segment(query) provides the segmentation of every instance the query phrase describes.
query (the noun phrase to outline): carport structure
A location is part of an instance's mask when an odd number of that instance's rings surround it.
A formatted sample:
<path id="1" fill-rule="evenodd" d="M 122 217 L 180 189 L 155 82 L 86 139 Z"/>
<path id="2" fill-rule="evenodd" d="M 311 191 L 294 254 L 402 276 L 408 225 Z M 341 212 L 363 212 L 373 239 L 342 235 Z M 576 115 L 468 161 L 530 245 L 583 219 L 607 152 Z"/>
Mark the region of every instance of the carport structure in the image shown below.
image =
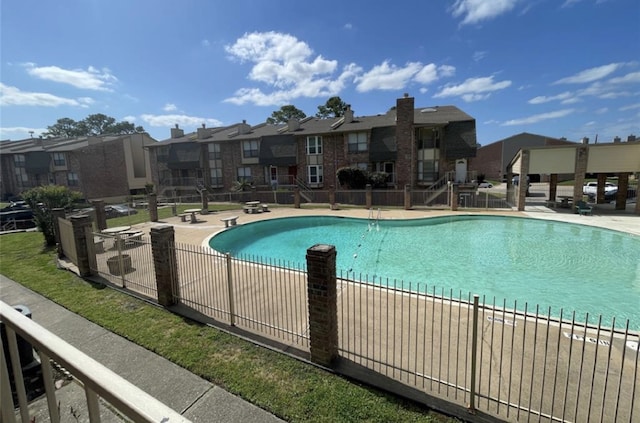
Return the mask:
<path id="1" fill-rule="evenodd" d="M 556 201 L 558 174 L 574 174 L 573 199 L 582 199 L 584 181 L 587 173 L 596 174 L 598 183 L 596 202 L 599 204 L 604 202 L 605 184 L 608 174 L 616 174 L 618 178 L 618 188 L 615 209 L 622 210 L 626 208 L 629 180 L 629 176 L 634 173 L 640 173 L 640 141 L 598 144 L 584 144 L 556 146 L 532 147 L 519 150 L 507 167 L 507 182 L 509 189 L 512 182 L 513 175 L 546 174 L 550 175 L 549 200 Z M 525 198 L 528 184 L 520 183 L 516 192 L 517 207 L 519 211 L 525 210 Z M 636 201 L 635 213 L 640 215 L 640 202 Z"/>

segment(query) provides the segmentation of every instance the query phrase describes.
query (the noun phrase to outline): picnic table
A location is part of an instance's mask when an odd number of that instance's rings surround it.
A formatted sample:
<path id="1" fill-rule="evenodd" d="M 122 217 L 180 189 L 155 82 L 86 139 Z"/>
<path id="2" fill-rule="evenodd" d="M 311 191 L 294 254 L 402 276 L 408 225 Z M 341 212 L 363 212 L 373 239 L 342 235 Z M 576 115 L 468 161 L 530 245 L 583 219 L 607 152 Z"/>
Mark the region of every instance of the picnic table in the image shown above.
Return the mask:
<path id="1" fill-rule="evenodd" d="M 195 209 L 188 209 L 184 210 L 185 213 L 190 214 L 190 223 L 195 223 L 197 222 L 196 213 L 200 212 L 201 210 L 202 209 L 197 209 L 193 208 Z"/>
<path id="2" fill-rule="evenodd" d="M 110 235 L 112 235 L 131 230 L 131 226 L 125 226 L 127 225 L 123 226 L 120 226 L 109 228 L 102 230 L 102 233 Z"/>

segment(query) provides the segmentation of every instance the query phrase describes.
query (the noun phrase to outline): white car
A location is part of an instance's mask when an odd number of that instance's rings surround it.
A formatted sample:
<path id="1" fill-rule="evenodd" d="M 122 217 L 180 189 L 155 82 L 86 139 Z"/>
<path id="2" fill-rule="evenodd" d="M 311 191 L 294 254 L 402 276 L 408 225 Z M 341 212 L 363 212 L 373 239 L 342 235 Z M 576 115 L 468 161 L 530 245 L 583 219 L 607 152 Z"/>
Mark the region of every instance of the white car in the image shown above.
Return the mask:
<path id="1" fill-rule="evenodd" d="M 596 182 L 587 182 L 583 187 L 583 194 L 590 195 L 594 195 L 597 193 L 597 189 L 598 183 Z M 615 184 L 606 181 L 604 189 L 605 194 L 613 194 L 617 192 L 618 188 Z"/>
<path id="2" fill-rule="evenodd" d="M 492 188 L 493 186 L 490 182 L 486 182 L 486 181 L 478 184 L 478 188 Z"/>

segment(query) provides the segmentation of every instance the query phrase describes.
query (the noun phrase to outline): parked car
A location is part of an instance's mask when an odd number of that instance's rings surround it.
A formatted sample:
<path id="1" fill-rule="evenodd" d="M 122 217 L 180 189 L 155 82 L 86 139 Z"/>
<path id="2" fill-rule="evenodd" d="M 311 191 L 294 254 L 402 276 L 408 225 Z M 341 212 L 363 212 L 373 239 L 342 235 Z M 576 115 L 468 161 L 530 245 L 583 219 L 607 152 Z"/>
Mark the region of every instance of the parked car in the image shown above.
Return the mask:
<path id="1" fill-rule="evenodd" d="M 132 208 L 125 204 L 120 205 L 111 205 L 105 206 L 105 214 L 107 218 L 111 218 L 136 214 L 138 213 L 136 209 Z"/>
<path id="2" fill-rule="evenodd" d="M 590 195 L 596 195 L 597 191 L 598 183 L 596 182 L 589 182 L 583 185 L 583 194 Z M 617 194 L 618 186 L 610 182 L 606 182 L 604 187 L 605 195 L 613 195 L 614 197 L 616 192 Z"/>
<path id="3" fill-rule="evenodd" d="M 493 184 L 489 182 L 485 181 L 478 183 L 478 188 L 492 188 L 493 186 Z"/>

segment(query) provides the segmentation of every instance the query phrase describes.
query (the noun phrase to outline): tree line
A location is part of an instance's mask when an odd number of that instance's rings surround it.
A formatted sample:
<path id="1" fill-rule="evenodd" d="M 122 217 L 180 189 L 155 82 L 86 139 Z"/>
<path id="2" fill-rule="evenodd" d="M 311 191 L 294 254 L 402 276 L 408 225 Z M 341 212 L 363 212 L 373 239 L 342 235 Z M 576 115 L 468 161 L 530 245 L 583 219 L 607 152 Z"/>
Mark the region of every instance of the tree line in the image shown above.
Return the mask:
<path id="1" fill-rule="evenodd" d="M 62 118 L 57 120 L 55 124 L 48 126 L 46 131 L 41 135 L 45 137 L 66 138 L 100 135 L 116 135 L 131 134 L 145 132 L 145 129 L 141 126 L 137 126 L 127 121 L 123 121 L 117 122 L 115 118 L 99 113 L 97 114 L 92 114 L 79 121 L 69 118 Z M 322 119 L 339 117 L 343 116 L 345 110 L 347 105 L 340 97 L 335 96 L 328 99 L 326 103 L 318 106 L 318 110 L 315 116 Z M 290 118 L 303 119 L 307 116 L 304 112 L 293 105 L 284 105 L 278 110 L 274 111 L 266 120 L 267 123 L 274 124 L 286 123 Z"/>

